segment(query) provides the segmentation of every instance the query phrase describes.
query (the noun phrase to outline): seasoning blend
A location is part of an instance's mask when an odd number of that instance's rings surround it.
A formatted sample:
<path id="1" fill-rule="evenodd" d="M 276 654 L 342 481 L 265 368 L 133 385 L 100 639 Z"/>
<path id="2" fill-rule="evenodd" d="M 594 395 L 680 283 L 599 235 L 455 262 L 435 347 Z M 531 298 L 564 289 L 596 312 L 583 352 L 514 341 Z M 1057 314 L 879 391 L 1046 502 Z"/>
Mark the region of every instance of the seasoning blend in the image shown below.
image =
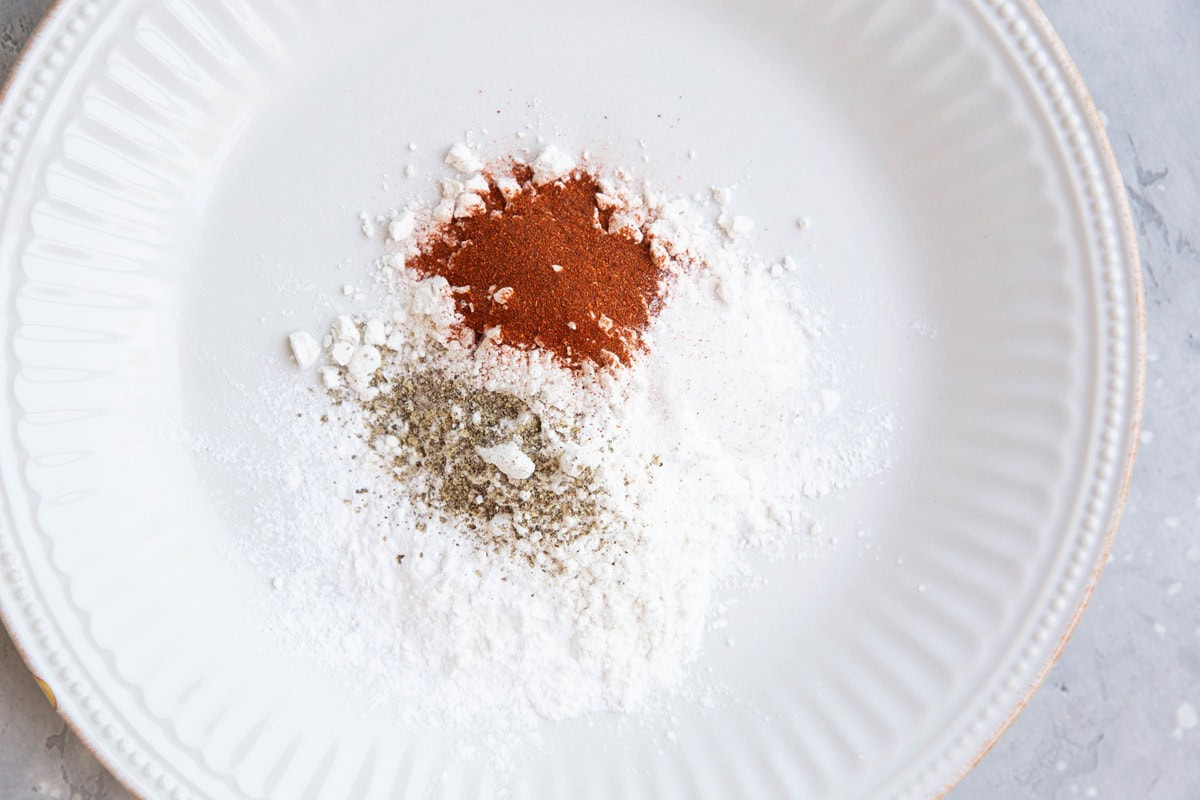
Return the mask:
<path id="1" fill-rule="evenodd" d="M 582 433 L 608 416 L 595 403 L 549 404 L 526 391 L 498 392 L 493 383 L 502 368 L 533 375 L 549 368 L 576 397 L 606 400 L 646 345 L 643 336 L 683 264 L 671 260 L 645 215 L 639 218 L 621 204 L 619 189 L 578 168 L 559 151 L 551 149 L 532 166 L 511 163 L 506 174 L 478 173 L 464 181 L 443 180 L 443 202 L 419 228 L 411 210 L 388 221 L 389 237 L 397 250 L 383 261 L 384 278 L 423 298 L 366 320 L 339 318 L 326 340 L 332 366 L 324 369 L 325 384 L 340 401 L 359 404 L 368 442 L 408 499 L 428 514 L 449 514 L 474 544 L 544 569 L 560 570 L 579 559 L 562 547 L 572 543 L 603 551 L 612 530 L 630 522 L 608 502 L 610 493 L 591 465 L 612 437 L 612 431 L 582 447 Z M 413 342 L 414 318 L 440 303 L 439 320 L 424 341 Z M 476 170 L 484 166 L 466 147 L 456 145 L 446 159 L 458 168 Z M 487 350 L 503 355 L 491 365 L 480 353 Z"/>
<path id="2" fill-rule="evenodd" d="M 601 710 L 636 711 L 680 687 L 701 646 L 714 592 L 722 581 L 741 580 L 745 552 L 813 542 L 805 503 L 887 463 L 881 426 L 838 438 L 827 435 L 836 419 L 809 364 L 809 343 L 825 334 L 823 319 L 804 308 L 792 277 L 795 264 L 763 265 L 739 249 L 749 225 L 722 225 L 729 199 L 723 191 L 720 218 L 710 220 L 692 203 L 634 186 L 626 174 L 583 169 L 565 152 L 550 146 L 530 164 L 488 164 L 459 144 L 446 157 L 458 177 L 441 181 L 442 200 L 432 208 L 413 205 L 378 219 L 387 249 L 374 268 L 388 292 L 380 309 L 337 319 L 320 345 L 297 333 L 291 339 L 298 366 L 315 362 L 326 394 L 319 433 L 339 457 L 303 461 L 297 492 L 340 492 L 301 526 L 280 531 L 270 563 L 303 564 L 273 595 L 284 639 L 366 687 L 416 724 L 519 726 Z"/>

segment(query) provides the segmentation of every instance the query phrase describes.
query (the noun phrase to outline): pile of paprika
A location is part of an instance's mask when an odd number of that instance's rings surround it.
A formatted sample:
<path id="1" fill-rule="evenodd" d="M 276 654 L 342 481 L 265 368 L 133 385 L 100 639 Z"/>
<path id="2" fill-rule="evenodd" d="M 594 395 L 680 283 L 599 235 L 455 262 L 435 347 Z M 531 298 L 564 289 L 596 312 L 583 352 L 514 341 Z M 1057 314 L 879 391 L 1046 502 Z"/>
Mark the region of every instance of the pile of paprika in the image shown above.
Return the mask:
<path id="1" fill-rule="evenodd" d="M 543 348 L 569 367 L 580 368 L 589 361 L 603 368 L 629 364 L 642 345 L 642 335 L 660 304 L 664 271 L 653 259 L 648 241 L 638 241 L 626 231 L 608 232 L 609 213 L 597 205 L 598 182 L 586 172 L 576 171 L 556 182 L 535 186 L 530 168 L 518 165 L 512 170 L 520 190 L 501 192 L 491 177 L 483 212 L 453 220 L 429 233 L 408 265 L 424 276 L 441 275 L 456 289 L 456 304 L 465 325 L 480 335 L 495 334 L 501 343 L 523 349 Z"/>

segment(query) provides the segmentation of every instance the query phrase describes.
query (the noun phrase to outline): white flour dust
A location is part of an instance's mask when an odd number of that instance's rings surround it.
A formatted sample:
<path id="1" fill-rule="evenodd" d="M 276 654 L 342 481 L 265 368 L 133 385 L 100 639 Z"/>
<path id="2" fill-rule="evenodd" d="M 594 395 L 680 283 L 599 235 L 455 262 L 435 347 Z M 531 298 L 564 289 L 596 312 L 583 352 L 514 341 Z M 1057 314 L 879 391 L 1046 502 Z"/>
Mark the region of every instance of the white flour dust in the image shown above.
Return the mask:
<path id="1" fill-rule="evenodd" d="M 645 334 L 646 349 L 629 368 L 570 370 L 544 353 L 462 336 L 451 287 L 443 278 L 419 276 L 404 266 L 406 251 L 431 225 L 479 210 L 463 196 L 483 191 L 477 174 L 485 164 L 473 150 L 456 145 L 446 160 L 459 173 L 436 208 L 409 207 L 378 217 L 363 215 L 360 227 L 382 244 L 374 273 L 388 291 L 380 309 L 339 318 L 328 331 L 297 332 L 290 340 L 302 377 L 263 388 L 259 425 L 279 442 L 279 457 L 257 467 L 283 488 L 260 500 L 254 532 L 238 550 L 271 588 L 263 602 L 278 645 L 348 679 L 412 724 L 512 727 L 599 711 L 638 711 L 679 690 L 702 647 L 714 596 L 739 591 L 749 555 L 818 554 L 814 502 L 886 467 L 888 418 L 841 394 L 836 367 L 824 353 L 830 325 L 804 302 L 803 271 L 792 258 L 770 263 L 747 255 L 754 222 L 731 212 L 729 190 L 713 190 L 716 209 L 656 193 L 619 173 L 605 179 L 603 194 L 615 210 L 612 225 L 649 236 L 665 260 L 684 265 Z M 478 437 L 496 403 L 512 411 L 491 436 L 438 459 L 435 472 L 412 426 L 433 425 L 439 436 Z M 552 146 L 531 163 L 537 181 L 556 181 L 576 168 L 577 159 Z M 456 494 L 455 470 L 467 470 L 480 487 L 478 497 Z M 400 416 L 392 428 L 380 428 L 389 408 Z"/>

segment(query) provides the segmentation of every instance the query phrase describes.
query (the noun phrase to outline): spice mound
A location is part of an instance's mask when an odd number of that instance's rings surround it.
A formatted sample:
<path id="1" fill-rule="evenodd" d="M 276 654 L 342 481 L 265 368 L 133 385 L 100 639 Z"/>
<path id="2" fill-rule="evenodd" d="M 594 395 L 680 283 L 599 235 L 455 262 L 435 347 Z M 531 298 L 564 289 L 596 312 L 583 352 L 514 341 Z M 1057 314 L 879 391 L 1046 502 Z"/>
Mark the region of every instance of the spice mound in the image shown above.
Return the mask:
<path id="1" fill-rule="evenodd" d="M 277 624 L 310 657 L 341 671 L 414 724 L 514 726 L 594 712 L 643 710 L 682 686 L 709 627 L 724 627 L 724 604 L 712 601 L 723 585 L 751 579 L 750 559 L 762 554 L 799 557 L 829 542 L 810 515 L 810 502 L 879 469 L 887 458 L 870 422 L 843 423 L 855 401 L 839 395 L 836 369 L 818 361 L 826 316 L 807 309 L 798 264 L 790 257 L 765 262 L 742 249 L 754 225 L 731 211 L 731 189 L 679 198 L 553 147 L 490 163 L 458 144 L 445 157 L 456 176 L 440 181 L 440 197 L 359 219 L 380 250 L 370 272 L 381 292 L 372 308 L 343 309 L 322 338 L 299 330 L 288 337 L 295 363 L 318 375 L 319 388 L 305 387 L 309 408 L 279 415 L 295 428 L 284 439 L 326 445 L 292 448 L 298 463 L 281 470 L 308 512 L 301 523 L 281 526 L 266 564 L 301 564 L 272 593 Z"/>
<path id="2" fill-rule="evenodd" d="M 432 231 L 421 244 L 419 254 L 408 263 L 421 276 L 442 276 L 456 289 L 456 305 L 464 324 L 480 336 L 496 330 L 500 342 L 515 347 L 545 349 L 573 368 L 589 361 L 602 365 L 628 364 L 641 343 L 641 337 L 662 299 L 664 268 L 641 231 L 615 220 L 615 201 L 605 196 L 596 178 L 580 170 L 539 186 L 530 167 L 514 166 L 511 176 L 485 176 L 479 192 L 460 192 L 456 181 L 446 188 L 456 194 L 452 221 Z"/>
<path id="3" fill-rule="evenodd" d="M 422 514 L 455 520 L 459 533 L 489 551 L 554 573 L 579 567 L 581 550 L 600 559 L 635 515 L 624 496 L 633 479 L 643 484 L 653 459 L 643 457 L 639 470 L 600 468 L 624 433 L 617 414 L 638 356 L 648 353 L 647 334 L 674 280 L 704 268 L 703 258 L 679 244 L 687 211 L 650 197 L 619 178 L 594 175 L 550 150 L 531 166 L 515 163 L 441 183 L 442 199 L 434 209 L 414 205 L 383 220 L 391 252 L 377 263 L 377 276 L 388 288 L 386 307 L 355 317 L 339 316 L 324 341 L 330 363 L 320 371 L 325 385 L 338 402 L 355 405 L 375 462 L 401 486 L 405 502 Z M 298 364 L 310 356 L 313 348 L 301 340 L 292 342 Z M 482 168 L 474 159 L 458 159 L 456 163 Z"/>
<path id="4" fill-rule="evenodd" d="M 584 466 L 562 468 L 567 454 L 563 435 L 556 435 L 526 403 L 511 394 L 472 387 L 464 381 L 453 381 L 431 369 L 402 374 L 386 391 L 363 404 L 373 448 L 399 481 L 404 482 L 414 501 L 434 505 L 460 519 L 465 532 L 485 541 L 493 549 L 535 565 L 551 563 L 563 545 L 589 533 L 596 521 L 599 489 L 594 485 L 592 470 Z"/>

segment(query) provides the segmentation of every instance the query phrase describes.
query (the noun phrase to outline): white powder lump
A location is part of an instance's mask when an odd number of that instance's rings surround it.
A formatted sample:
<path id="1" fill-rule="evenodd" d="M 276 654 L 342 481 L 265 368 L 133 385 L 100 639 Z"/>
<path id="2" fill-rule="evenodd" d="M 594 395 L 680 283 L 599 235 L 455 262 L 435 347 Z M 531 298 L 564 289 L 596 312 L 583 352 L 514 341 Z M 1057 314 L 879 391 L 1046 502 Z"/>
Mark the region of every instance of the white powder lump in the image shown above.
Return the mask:
<path id="1" fill-rule="evenodd" d="M 734 215 L 722 214 L 718 220 L 719 227 L 731 238 L 740 238 L 748 235 L 754 230 L 755 224 L 752 218 L 742 215 Z"/>
<path id="2" fill-rule="evenodd" d="M 373 318 L 366 321 L 362 328 L 362 339 L 367 345 L 378 346 L 384 345 L 387 340 L 388 334 L 387 327 L 383 321 L 377 318 Z"/>
<path id="3" fill-rule="evenodd" d="M 484 163 L 473 150 L 464 144 L 458 143 L 451 147 L 444 162 L 461 174 L 477 173 L 483 170 Z"/>
<path id="4" fill-rule="evenodd" d="M 551 144 L 543 150 L 532 165 L 532 179 L 535 184 L 542 185 L 562 179 L 571 173 L 577 166 L 576 160 L 566 152 Z"/>
<path id="5" fill-rule="evenodd" d="M 515 443 L 509 442 L 488 448 L 477 447 L 476 451 L 485 462 L 494 466 L 502 472 L 509 480 L 518 481 L 527 479 L 535 473 L 535 464 Z"/>
<path id="6" fill-rule="evenodd" d="M 496 186 L 506 200 L 511 200 L 519 194 L 522 190 L 521 184 L 512 176 L 502 176 L 496 179 Z"/>
<path id="7" fill-rule="evenodd" d="M 336 364 L 340 366 L 347 366 L 354 356 L 356 350 L 354 344 L 347 341 L 336 341 L 331 347 L 330 352 L 331 360 Z"/>
<path id="8" fill-rule="evenodd" d="M 364 345 L 356 350 L 346 366 L 352 378 L 354 383 L 361 383 L 368 379 L 381 366 L 382 358 L 379 350 L 371 345 Z"/>
<path id="9" fill-rule="evenodd" d="M 340 370 L 332 366 L 324 366 L 319 371 L 319 377 L 322 385 L 329 390 L 334 390 L 340 388 L 343 384 Z"/>
<path id="10" fill-rule="evenodd" d="M 376 228 L 374 220 L 364 211 L 359 213 L 360 229 L 363 235 L 368 238 L 373 238 L 376 234 Z"/>
<path id="11" fill-rule="evenodd" d="M 476 216 L 485 212 L 486 208 L 485 200 L 477 194 L 469 192 L 464 192 L 457 197 L 455 201 L 455 206 L 453 214 L 456 219 Z"/>
<path id="12" fill-rule="evenodd" d="M 470 192 L 481 195 L 487 195 L 490 191 L 490 186 L 486 178 L 480 174 L 475 174 L 463 183 L 464 191 Z"/>
<path id="13" fill-rule="evenodd" d="M 352 345 L 358 345 L 361 341 L 360 331 L 351 316 L 343 315 L 337 318 L 331 330 L 331 334 L 333 342 L 344 342 Z"/>
<path id="14" fill-rule="evenodd" d="M 308 332 L 299 331 L 291 333 L 288 337 L 288 341 L 291 352 L 296 363 L 301 369 L 306 369 L 314 364 L 321 354 L 321 348 L 315 339 Z"/>
<path id="15" fill-rule="evenodd" d="M 729 205 L 732 201 L 733 195 L 733 191 L 731 187 L 712 187 L 711 192 L 713 200 L 722 208 Z"/>
<path id="16" fill-rule="evenodd" d="M 407 211 L 397 214 L 388 224 L 388 238 L 395 242 L 402 242 L 408 239 L 414 233 L 416 220 L 414 215 L 411 211 Z"/>

